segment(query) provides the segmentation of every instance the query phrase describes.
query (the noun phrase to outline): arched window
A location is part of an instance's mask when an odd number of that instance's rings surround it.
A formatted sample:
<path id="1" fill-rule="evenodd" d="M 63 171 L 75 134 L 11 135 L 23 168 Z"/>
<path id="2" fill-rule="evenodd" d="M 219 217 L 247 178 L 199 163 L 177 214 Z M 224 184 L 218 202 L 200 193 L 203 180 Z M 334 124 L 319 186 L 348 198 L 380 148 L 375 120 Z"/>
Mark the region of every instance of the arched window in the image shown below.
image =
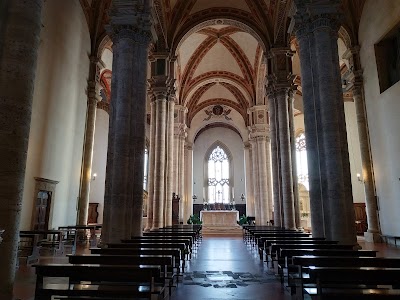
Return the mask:
<path id="1" fill-rule="evenodd" d="M 144 171 L 143 188 L 146 192 L 147 191 L 148 175 L 148 149 L 146 145 L 145 149 L 144 158 Z"/>
<path id="2" fill-rule="evenodd" d="M 298 182 L 304 185 L 307 191 L 309 190 L 308 170 L 307 159 L 306 142 L 304 132 L 301 132 L 296 138 L 296 154 L 297 170 Z"/>
<path id="3" fill-rule="evenodd" d="M 220 146 L 216 146 L 212 151 L 208 157 L 207 172 L 207 179 L 208 199 L 207 199 L 209 203 L 229 203 L 231 199 L 230 198 L 230 188 L 231 184 L 230 179 L 230 164 L 228 156 L 224 150 Z"/>

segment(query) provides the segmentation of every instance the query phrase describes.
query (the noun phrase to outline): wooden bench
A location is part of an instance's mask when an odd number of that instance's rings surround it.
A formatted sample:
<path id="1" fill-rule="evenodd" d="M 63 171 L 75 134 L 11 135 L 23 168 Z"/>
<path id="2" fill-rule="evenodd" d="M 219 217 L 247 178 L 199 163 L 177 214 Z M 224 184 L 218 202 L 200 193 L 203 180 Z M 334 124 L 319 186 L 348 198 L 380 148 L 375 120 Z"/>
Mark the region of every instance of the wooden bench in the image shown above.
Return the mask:
<path id="1" fill-rule="evenodd" d="M 18 255 L 19 259 L 21 257 L 26 258 L 26 264 L 38 263 L 40 255 L 39 250 L 39 235 L 35 234 L 26 234 L 20 233 L 19 236 L 20 238 L 18 248 Z"/>
<path id="2" fill-rule="evenodd" d="M 293 265 L 292 257 L 297 256 L 311 255 L 318 256 L 334 256 L 339 257 L 343 256 L 358 257 L 376 257 L 377 251 L 371 250 L 357 250 L 335 249 L 289 249 L 281 248 L 279 252 L 277 257 L 278 263 L 278 273 L 281 279 L 281 283 L 283 284 L 283 280 L 284 270 L 289 265 Z"/>
<path id="3" fill-rule="evenodd" d="M 375 290 L 382 285 L 387 285 L 397 289 L 400 293 L 400 268 L 359 267 L 321 267 L 309 266 L 309 273 L 310 281 L 315 282 L 316 286 L 315 290 L 305 289 L 305 292 L 310 295 L 314 299 L 325 299 L 325 295 L 339 292 L 343 297 L 347 296 L 345 290 L 350 289 L 352 290 L 349 296 L 356 298 L 360 295 L 365 294 L 373 285 Z M 389 289 L 387 288 L 381 290 L 382 292 Z"/>
<path id="4" fill-rule="evenodd" d="M 291 289 L 291 295 L 296 294 L 297 298 L 303 299 L 303 291 L 304 287 L 315 287 L 316 283 L 311 282 L 309 276 L 309 266 L 324 267 L 391 267 L 400 268 L 400 258 L 364 257 L 348 257 L 326 256 L 294 256 L 292 259 L 292 265 L 288 265 L 288 285 Z"/>
<path id="5" fill-rule="evenodd" d="M 171 291 L 174 284 L 178 284 L 178 280 L 177 280 L 179 268 L 176 268 L 174 256 L 170 255 L 111 255 L 89 254 L 83 254 L 81 255 L 67 255 L 69 259 L 69 263 L 74 264 L 85 264 L 120 265 L 138 265 L 142 264 L 147 265 L 157 265 L 161 266 L 162 273 L 161 276 L 164 281 L 165 285 L 169 286 L 169 295 L 171 295 Z"/>
<path id="6" fill-rule="evenodd" d="M 169 238 L 157 236 L 158 237 L 137 237 L 130 239 L 124 239 L 120 241 L 123 243 L 131 244 L 138 243 L 136 244 L 145 243 L 168 243 L 166 244 L 173 243 L 177 243 L 181 244 L 182 243 L 186 245 L 185 250 L 187 250 L 189 254 L 193 252 L 191 238 L 186 239 L 182 237 L 169 237 Z"/>
<path id="7" fill-rule="evenodd" d="M 160 266 L 150 266 L 142 265 L 138 266 L 132 265 L 92 265 L 88 264 L 82 265 L 60 264 L 49 264 L 45 265 L 35 265 L 37 278 L 36 283 L 35 296 L 35 300 L 49 300 L 54 296 L 61 296 L 110 297 L 121 298 L 134 296 L 149 299 L 159 298 L 164 296 L 164 287 L 155 285 L 154 280 L 160 277 Z M 64 277 L 68 278 L 68 282 L 64 284 L 56 283 L 57 284 L 48 283 L 44 284 L 44 277 Z"/>
<path id="8" fill-rule="evenodd" d="M 62 231 L 58 230 L 31 230 L 27 231 L 20 231 L 20 235 L 24 236 L 26 237 L 30 235 L 32 236 L 37 235 L 37 245 L 39 252 L 43 249 L 50 249 L 52 255 L 60 256 L 64 254 L 64 243 Z"/>
<path id="9" fill-rule="evenodd" d="M 395 240 L 394 241 L 395 246 L 397 246 L 397 240 L 400 240 L 400 236 L 388 235 L 382 235 L 383 240 L 384 239 L 386 244 L 388 244 L 388 241 L 391 239 Z"/>
<path id="10" fill-rule="evenodd" d="M 266 261 L 268 259 L 268 255 L 271 255 L 270 248 L 272 244 L 286 244 L 290 245 L 299 244 L 338 244 L 338 242 L 336 241 L 326 241 L 325 238 L 316 238 L 306 237 L 303 237 L 299 238 L 288 238 L 284 239 L 278 238 L 268 238 L 264 239 L 264 252 L 266 257 Z"/>
<path id="11" fill-rule="evenodd" d="M 185 266 L 185 261 L 181 254 L 181 250 L 174 248 L 91 248 L 90 250 L 92 254 L 115 255 L 171 255 L 174 257 L 176 265 L 178 269 L 182 268 L 182 272 L 184 272 Z"/>

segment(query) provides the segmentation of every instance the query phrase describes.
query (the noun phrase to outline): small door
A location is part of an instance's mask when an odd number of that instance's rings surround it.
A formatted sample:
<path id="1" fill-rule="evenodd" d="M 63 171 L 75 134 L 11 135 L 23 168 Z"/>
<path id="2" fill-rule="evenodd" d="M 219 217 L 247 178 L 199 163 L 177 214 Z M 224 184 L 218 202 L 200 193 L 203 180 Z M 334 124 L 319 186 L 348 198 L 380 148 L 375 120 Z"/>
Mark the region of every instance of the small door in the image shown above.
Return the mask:
<path id="1" fill-rule="evenodd" d="M 40 190 L 38 194 L 36 199 L 35 212 L 35 217 L 34 230 L 47 230 L 48 228 L 49 218 L 51 203 L 51 192 L 49 191 L 44 191 Z"/>

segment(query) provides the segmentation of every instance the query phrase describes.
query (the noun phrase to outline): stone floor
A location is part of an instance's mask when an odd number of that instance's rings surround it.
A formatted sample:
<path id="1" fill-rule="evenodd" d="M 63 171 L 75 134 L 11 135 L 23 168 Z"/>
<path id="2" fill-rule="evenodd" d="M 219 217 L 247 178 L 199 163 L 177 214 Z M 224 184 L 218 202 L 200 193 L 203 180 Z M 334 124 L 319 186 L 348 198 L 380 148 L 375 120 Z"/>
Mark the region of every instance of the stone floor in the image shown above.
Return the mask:
<path id="1" fill-rule="evenodd" d="M 289 293 L 283 289 L 272 271 L 263 263 L 259 259 L 258 255 L 252 247 L 246 246 L 240 237 L 205 237 L 197 252 L 189 263 L 182 282 L 173 293 L 171 300 L 226 300 L 230 299 L 241 300 L 262 300 L 269 299 L 273 300 L 290 299 Z M 21 264 L 17 274 L 14 294 L 16 299 L 27 300 L 33 300 L 35 281 L 35 275 L 34 268 Z M 378 256 L 391 257 L 400 257 L 400 247 L 381 244 L 366 243 L 360 238 L 359 243 L 363 249 L 371 249 L 378 250 Z M 66 257 L 45 257 L 41 259 L 41 263 L 50 262 L 67 262 Z M 80 252 L 88 252 L 88 248 L 81 248 Z"/>

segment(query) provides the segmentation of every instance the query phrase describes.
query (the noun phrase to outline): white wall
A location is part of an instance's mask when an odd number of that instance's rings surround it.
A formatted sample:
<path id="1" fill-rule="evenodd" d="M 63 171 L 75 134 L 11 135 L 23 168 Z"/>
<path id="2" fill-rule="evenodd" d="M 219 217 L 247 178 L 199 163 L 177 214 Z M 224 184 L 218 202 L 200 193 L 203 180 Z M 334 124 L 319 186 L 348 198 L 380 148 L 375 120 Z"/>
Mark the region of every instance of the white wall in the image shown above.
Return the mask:
<path id="1" fill-rule="evenodd" d="M 362 165 L 360 147 L 358 129 L 357 121 L 356 116 L 355 106 L 354 102 L 344 102 L 346 124 L 348 145 L 349 156 L 350 162 L 351 178 L 353 195 L 353 202 L 356 203 L 365 202 L 365 198 L 364 187 L 363 183 L 359 181 L 357 177 L 357 173 L 362 174 Z"/>
<path id="2" fill-rule="evenodd" d="M 104 200 L 105 184 L 106 167 L 107 157 L 108 141 L 109 121 L 109 116 L 107 112 L 101 109 L 97 109 L 96 118 L 93 156 L 92 167 L 92 176 L 95 172 L 97 175 L 94 181 L 93 179 L 90 184 L 90 192 L 89 199 L 90 203 L 99 203 L 98 210 L 99 215 L 97 222 L 102 225 L 103 219 Z"/>
<path id="3" fill-rule="evenodd" d="M 204 166 L 205 156 L 211 145 L 218 141 L 222 142 L 228 148 L 232 155 L 233 159 L 234 183 L 234 195 L 236 203 L 240 203 L 240 197 L 241 193 L 246 194 L 245 189 L 245 177 L 244 154 L 244 145 L 242 140 L 238 134 L 227 128 L 218 127 L 209 129 L 201 133 L 195 142 L 193 148 L 193 194 L 197 194 L 198 198 L 197 203 L 202 203 L 203 196 Z"/>
<path id="4" fill-rule="evenodd" d="M 53 0 L 44 3 L 41 37 L 33 99 L 32 115 L 23 198 L 23 205 L 21 223 L 21 229 L 30 229 L 34 198 L 35 176 L 59 181 L 53 201 L 49 228 L 55 228 L 62 225 L 75 224 L 76 216 L 76 206 L 79 190 L 83 143 L 87 103 L 86 88 L 89 64 L 88 53 L 90 53 L 90 39 L 86 20 L 78 0 L 69 1 Z"/>
<path id="5" fill-rule="evenodd" d="M 399 100 L 400 90 L 400 81 L 381 94 L 380 93 L 376 61 L 375 57 L 374 46 L 389 31 L 400 22 L 400 8 L 399 1 L 394 0 L 388 1 L 379 1 L 379 9 L 377 9 L 377 2 L 373 0 L 366 1 L 360 23 L 359 34 L 361 62 L 363 70 L 365 95 L 371 144 L 377 196 L 379 197 L 380 213 L 380 222 L 383 235 L 384 234 L 400 235 L 400 222 L 397 221 L 400 210 L 400 200 L 399 202 L 400 188 L 399 180 L 400 174 L 400 163 L 399 159 L 400 147 L 400 124 L 399 120 L 400 110 L 400 104 Z"/>

